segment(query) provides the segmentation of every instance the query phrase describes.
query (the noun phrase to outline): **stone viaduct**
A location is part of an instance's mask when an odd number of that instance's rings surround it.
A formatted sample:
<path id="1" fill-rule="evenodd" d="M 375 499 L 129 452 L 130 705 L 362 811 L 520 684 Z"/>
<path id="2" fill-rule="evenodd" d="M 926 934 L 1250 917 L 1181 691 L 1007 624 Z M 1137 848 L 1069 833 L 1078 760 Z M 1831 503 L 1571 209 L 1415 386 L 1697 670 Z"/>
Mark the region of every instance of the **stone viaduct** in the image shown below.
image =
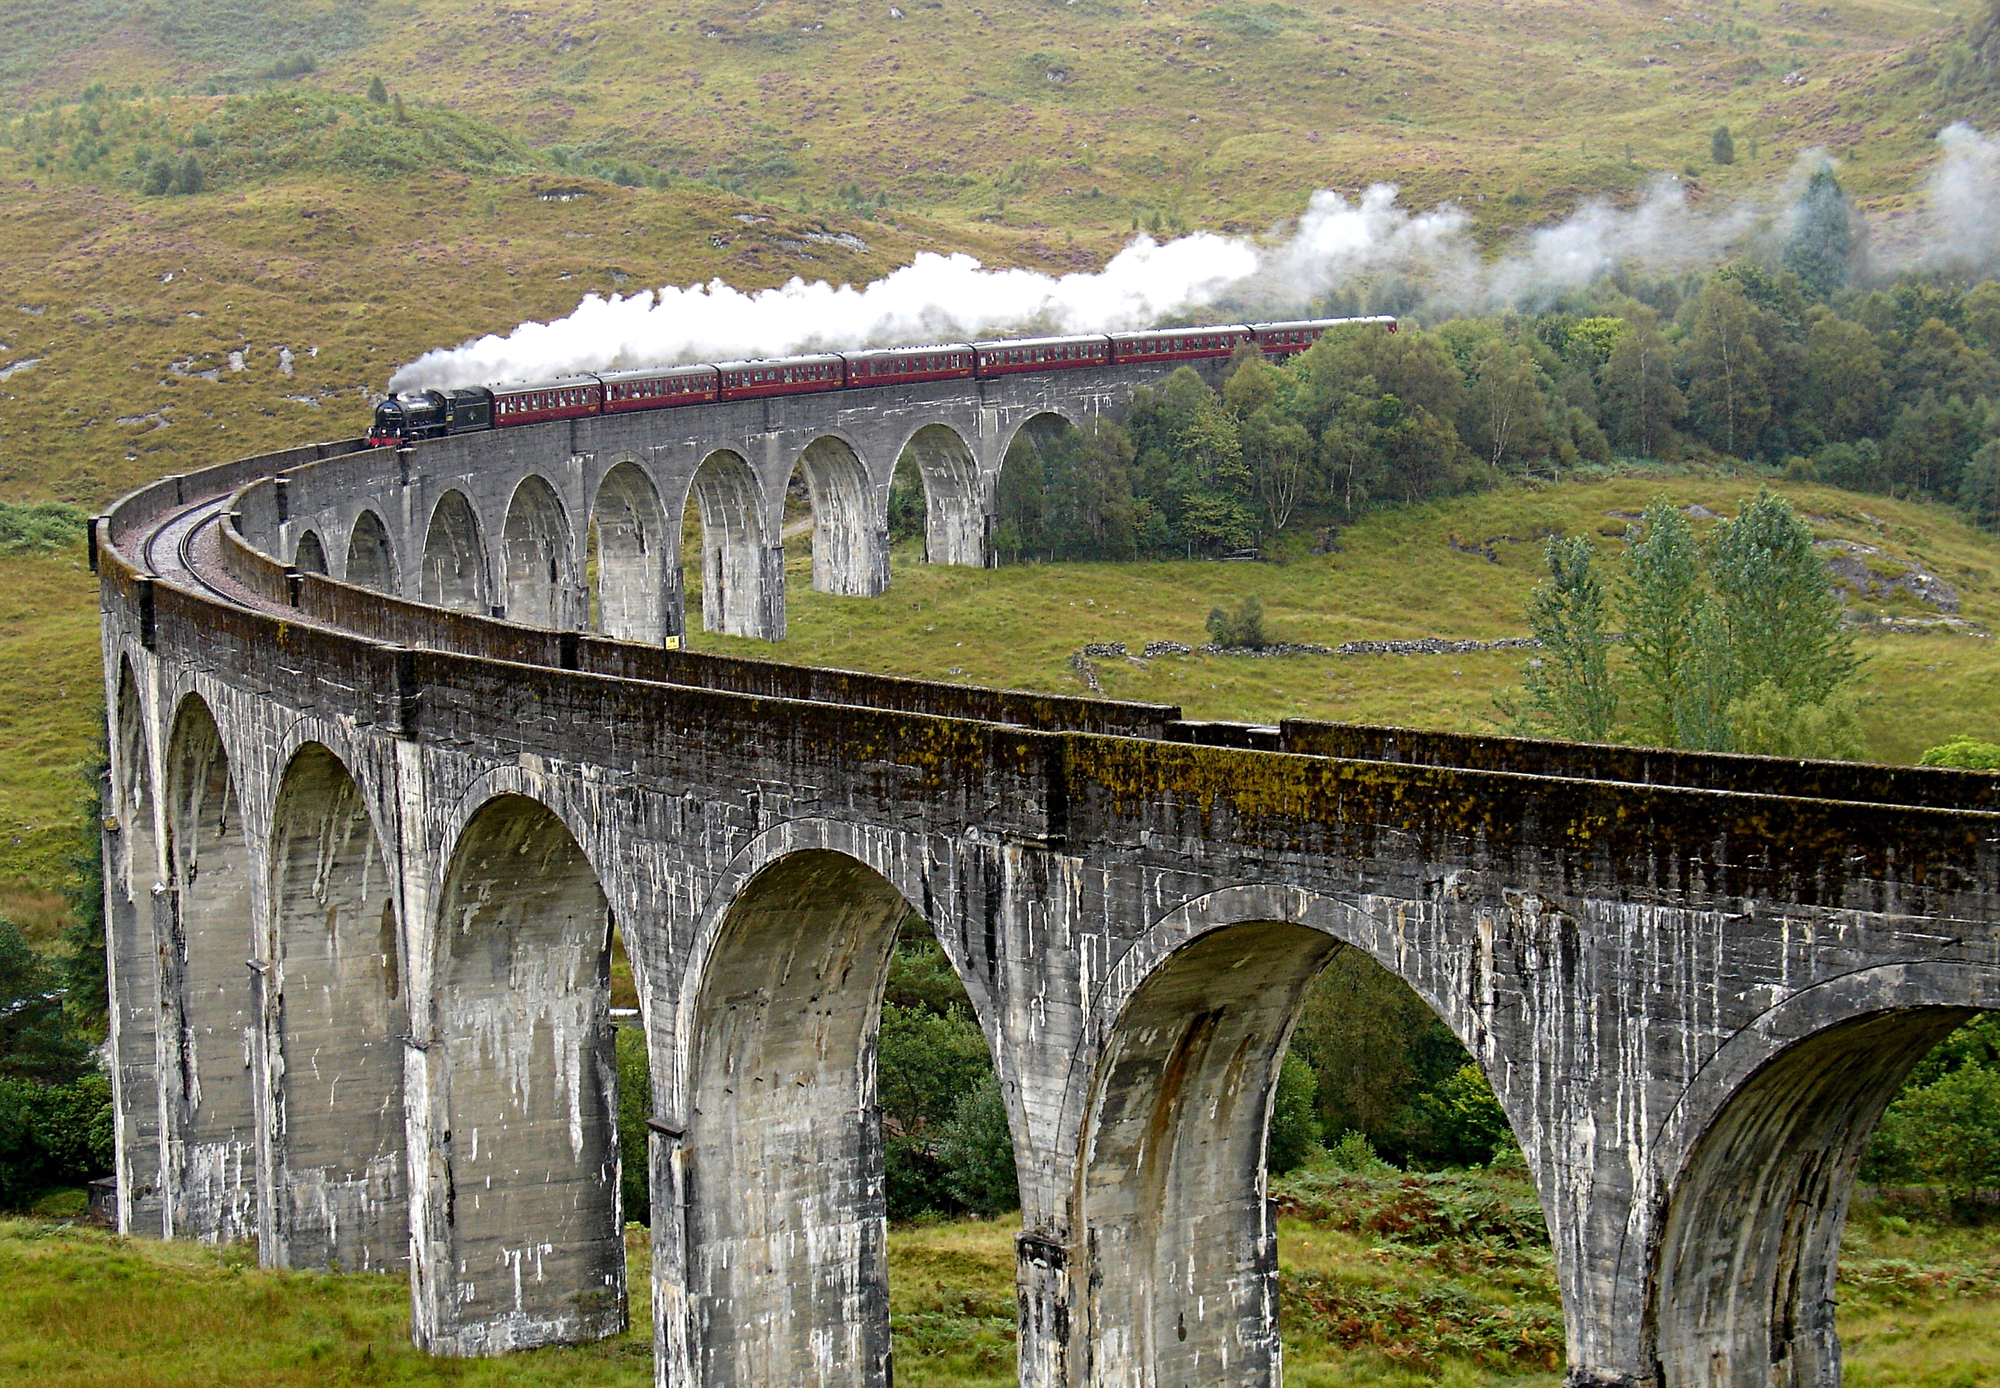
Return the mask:
<path id="1" fill-rule="evenodd" d="M 1557 1255 L 1571 1384 L 1723 1388 L 1838 1384 L 1832 1277 L 1849 1187 L 1869 1130 L 1911 1064 L 1973 1010 L 2000 1006 L 2000 776 L 1655 752 L 1292 721 L 1273 727 L 1190 722 L 1172 708 L 934 684 L 677 651 L 679 514 L 691 489 L 702 510 L 706 619 L 728 632 L 782 635 L 781 490 L 803 457 L 819 515 L 814 581 L 836 592 L 883 591 L 888 474 L 906 441 L 923 462 L 933 561 L 978 563 L 1005 444 L 1033 416 L 1117 409 L 1135 376 L 1070 374 L 537 425 L 390 450 L 319 444 L 163 480 L 124 499 L 94 525 L 113 750 L 105 819 L 121 1224 L 135 1234 L 258 1241 L 269 1265 L 409 1271 L 416 1342 L 436 1354 L 477 1355 L 611 1334 L 628 1323 L 607 970 L 614 931 L 633 961 L 651 1062 L 652 1310 L 660 1385 L 888 1385 L 891 1370 L 874 1030 L 897 923 L 921 912 L 961 975 L 997 1062 L 1018 1157 L 1019 1382 L 1038 1388 L 1169 1388 L 1277 1384 L 1276 1253 L 1261 1164 L 1275 1073 L 1308 983 L 1337 950 L 1361 949 L 1413 986 L 1484 1064 L 1533 1170 Z"/>

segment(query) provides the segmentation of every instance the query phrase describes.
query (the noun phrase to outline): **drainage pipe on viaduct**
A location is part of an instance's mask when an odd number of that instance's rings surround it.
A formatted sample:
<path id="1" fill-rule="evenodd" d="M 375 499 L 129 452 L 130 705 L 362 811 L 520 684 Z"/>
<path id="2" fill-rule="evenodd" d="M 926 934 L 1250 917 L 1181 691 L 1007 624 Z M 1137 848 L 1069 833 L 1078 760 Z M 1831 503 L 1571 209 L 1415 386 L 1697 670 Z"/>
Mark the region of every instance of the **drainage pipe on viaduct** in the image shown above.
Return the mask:
<path id="1" fill-rule="evenodd" d="M 924 466 L 933 561 L 978 562 L 1005 443 L 1033 415 L 1115 411 L 1138 376 L 1072 380 L 820 397 L 497 431 L 393 451 L 320 444 L 167 479 L 125 498 L 93 526 L 113 748 L 104 819 L 121 1225 L 132 1234 L 258 1241 L 272 1266 L 408 1269 L 416 1342 L 436 1354 L 475 1355 L 614 1334 L 628 1321 L 607 970 L 614 931 L 631 957 L 649 1048 L 654 1340 L 661 1385 L 886 1385 L 891 1373 L 874 1029 L 898 922 L 921 912 L 962 978 L 996 1061 L 1017 1153 L 1020 1383 L 1045 1388 L 1277 1383 L 1276 1252 L 1261 1159 L 1276 1071 L 1309 981 L 1336 951 L 1360 949 L 1414 987 L 1486 1068 L 1534 1174 L 1556 1253 L 1572 1385 L 1837 1385 L 1832 1278 L 1849 1187 L 1872 1124 L 1916 1059 L 1974 1010 L 2000 1005 L 2000 776 L 1657 752 L 1293 721 L 1269 727 L 1190 722 L 1168 707 L 976 689 L 669 650 L 679 629 L 678 518 L 691 488 L 702 510 L 707 620 L 738 634 L 782 635 L 781 491 L 803 457 L 820 521 L 814 581 L 835 592 L 883 591 L 888 475 L 906 444 Z M 597 522 L 595 631 L 581 556 Z"/>

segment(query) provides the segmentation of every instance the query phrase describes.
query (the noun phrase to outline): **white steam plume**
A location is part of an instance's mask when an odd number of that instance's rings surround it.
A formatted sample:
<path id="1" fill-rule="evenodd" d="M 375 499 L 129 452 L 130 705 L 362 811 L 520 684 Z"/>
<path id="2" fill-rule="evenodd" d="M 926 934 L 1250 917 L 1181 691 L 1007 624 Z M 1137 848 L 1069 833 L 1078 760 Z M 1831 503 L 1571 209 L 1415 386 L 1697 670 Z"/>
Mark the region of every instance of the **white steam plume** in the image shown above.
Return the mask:
<path id="1" fill-rule="evenodd" d="M 1149 326 L 1170 314 L 1219 306 L 1247 318 L 1294 317 L 1319 295 L 1357 281 L 1397 275 L 1419 287 L 1427 307 L 1440 312 L 1535 306 L 1630 262 L 1655 275 L 1711 265 L 1758 239 L 1786 236 L 1806 180 L 1826 156 L 1809 150 L 1777 193 L 1711 210 L 1692 205 L 1682 182 L 1663 176 L 1629 210 L 1594 200 L 1558 224 L 1527 233 L 1496 259 L 1483 257 L 1465 211 L 1451 204 L 1418 213 L 1399 205 L 1394 185 L 1373 185 L 1354 203 L 1331 191 L 1316 192 L 1290 235 L 1266 243 L 1202 232 L 1163 243 L 1139 236 L 1098 272 L 1053 276 L 1026 270 L 988 270 L 970 255 L 920 253 L 912 263 L 861 287 L 794 280 L 779 288 L 745 293 L 721 281 L 607 298 L 589 294 L 569 316 L 427 353 L 396 372 L 389 384 L 396 390 L 544 379 L 577 372 L 1017 334 L 1023 331 L 1101 332 Z M 2000 142 L 1959 124 L 1940 135 L 1945 157 L 1928 182 L 1934 258 L 1971 269 L 2000 263 Z"/>
<path id="2" fill-rule="evenodd" d="M 2000 139 L 1986 136 L 1961 121 L 1945 129 L 1938 138 L 1945 155 L 1928 179 L 1926 192 L 1933 215 L 1931 260 L 1946 267 L 1976 272 L 2000 270 Z"/>
<path id="3" fill-rule="evenodd" d="M 505 337 L 494 335 L 426 354 L 391 377 L 392 390 L 545 378 L 571 372 L 779 355 L 805 350 L 988 337 L 1037 324 L 1052 332 L 1108 331 L 1148 325 L 1178 308 L 1207 304 L 1258 269 L 1259 253 L 1248 241 L 1202 233 L 1160 244 L 1142 235 L 1098 272 L 1053 276 L 1025 270 L 988 270 L 968 254 L 920 253 L 912 263 L 860 288 L 794 279 L 782 287 L 745 294 L 721 281 L 604 299 L 591 294 L 568 316 L 550 323 L 524 323 Z"/>

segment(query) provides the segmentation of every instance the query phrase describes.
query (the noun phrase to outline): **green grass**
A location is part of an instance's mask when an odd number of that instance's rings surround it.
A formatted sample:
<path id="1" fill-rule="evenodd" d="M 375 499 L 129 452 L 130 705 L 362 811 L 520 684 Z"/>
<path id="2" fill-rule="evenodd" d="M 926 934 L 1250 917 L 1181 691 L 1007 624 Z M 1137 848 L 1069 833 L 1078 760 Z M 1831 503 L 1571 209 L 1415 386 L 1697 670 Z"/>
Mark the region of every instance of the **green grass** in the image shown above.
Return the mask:
<path id="1" fill-rule="evenodd" d="M 269 1272 L 256 1268 L 253 1249 L 128 1240 L 86 1229 L 19 1220 L 0 1225 L 0 1383 L 53 1388 L 183 1388 L 187 1385 L 320 1385 L 345 1384 L 584 1385 L 622 1388 L 650 1384 L 652 1362 L 645 1236 L 628 1236 L 628 1266 L 640 1294 L 633 1298 L 633 1329 L 625 1335 L 588 1347 L 528 1352 L 499 1360 L 442 1360 L 420 1354 L 409 1342 L 409 1290 L 403 1277 Z"/>
<path id="2" fill-rule="evenodd" d="M 1522 636 L 1524 599 L 1544 572 L 1540 537 L 1554 530 L 1592 535 L 1606 561 L 1614 561 L 1627 521 L 1609 512 L 1638 512 L 1657 493 L 1729 515 L 1761 478 L 1644 474 L 1521 488 L 1371 514 L 1336 537 L 1340 552 L 1269 563 L 1168 562 L 1016 566 L 990 571 L 927 566 L 909 546 L 894 554 L 891 591 L 880 599 L 833 598 L 810 590 L 809 539 L 801 534 L 787 545 L 789 641 L 775 645 L 696 633 L 692 646 L 885 673 L 1072 692 L 1087 690 L 1071 660 L 1085 643 L 1125 642 L 1134 657 L 1153 639 L 1199 646 L 1209 610 L 1254 593 L 1263 600 L 1267 628 L 1277 639 L 1330 646 L 1353 640 Z M 1106 696 L 1178 704 L 1189 717 L 1269 722 L 1288 716 L 1484 731 L 1497 730 L 1494 694 L 1519 683 L 1524 652 L 1455 655 L 1099 658 L 1091 663 Z M 1942 631 L 1935 634 L 1861 634 L 1868 756 L 1905 763 L 1959 732 L 2000 736 L 2000 655 L 1992 639 Z M 1966 525 L 1948 508 L 1846 493 L 1822 486 L 1773 483 L 1813 524 L 1818 535 L 1872 544 L 1900 561 L 1918 560 L 1960 590 L 1962 618 L 2000 632 L 2000 540 Z"/>
<path id="3" fill-rule="evenodd" d="M 67 858 L 77 841 L 78 803 L 88 790 L 79 769 L 90 756 L 102 726 L 103 693 L 94 579 L 89 573 L 80 544 L 49 554 L 0 554 L 0 913 L 39 935 L 55 930 L 61 909 L 55 890 L 68 878 Z"/>
<path id="4" fill-rule="evenodd" d="M 496 1360 L 430 1360 L 408 1343 L 408 1287 L 403 1277 L 273 1272 L 257 1269 L 252 1249 L 131 1240 L 49 1219 L 0 1222 L 0 1386 L 168 1385 L 509 1384 L 643 1385 L 651 1381 L 647 1236 L 635 1227 L 626 1238 L 635 1325 L 626 1335 L 594 1346 L 526 1352 Z M 1409 1178 L 1389 1171 L 1369 1178 L 1316 1169 L 1277 1181 L 1286 1388 L 1555 1387 L 1560 1377 L 1560 1306 L 1534 1191 L 1523 1174 L 1498 1171 Z M 1995 1296 L 2000 1296 L 2000 1229 L 1948 1229 L 1884 1217 L 1875 1206 L 1856 1207 L 1843 1248 L 1839 1311 L 1848 1384 L 1958 1388 L 2000 1378 Z M 890 1295 L 897 1381 L 919 1388 L 1006 1388 L 1015 1381 L 1013 1218 L 892 1228 L 890 1239 Z"/>

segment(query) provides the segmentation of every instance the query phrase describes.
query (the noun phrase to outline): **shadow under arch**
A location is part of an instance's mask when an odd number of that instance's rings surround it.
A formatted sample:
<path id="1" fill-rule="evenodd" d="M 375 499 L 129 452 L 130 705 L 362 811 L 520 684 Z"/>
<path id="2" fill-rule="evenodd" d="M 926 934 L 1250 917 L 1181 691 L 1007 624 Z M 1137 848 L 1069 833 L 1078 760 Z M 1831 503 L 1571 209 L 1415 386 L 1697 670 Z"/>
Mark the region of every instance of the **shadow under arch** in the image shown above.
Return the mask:
<path id="1" fill-rule="evenodd" d="M 988 561 L 988 521 L 985 486 L 973 450 L 956 430 L 938 422 L 917 429 L 904 446 L 915 460 L 925 496 L 925 560 L 933 564 L 984 567 Z"/>
<path id="2" fill-rule="evenodd" d="M 693 1382 L 887 1385 L 890 1375 L 886 1210 L 875 1062 L 882 1000 L 898 926 L 912 905 L 880 872 L 841 851 L 806 847 L 761 866 L 724 908 L 706 957 L 688 1028 L 687 1123 L 678 1162 L 685 1219 L 689 1346 Z"/>
<path id="3" fill-rule="evenodd" d="M 1005 447 L 1000 451 L 1003 459 L 1023 442 L 1073 430 L 1081 431 L 1089 425 L 1090 416 L 1075 417 L 1062 407 L 1052 405 L 1041 409 L 1019 421 L 1008 435 Z"/>
<path id="4" fill-rule="evenodd" d="M 210 708 L 198 694 L 188 694 L 177 711 L 167 753 L 165 841 L 171 909 L 162 960 L 163 1028 L 162 1062 L 173 1078 L 166 1127 L 166 1233 L 217 1241 L 247 1238 L 257 1231 L 255 1052 L 261 1007 L 250 962 L 261 957 L 253 921 L 251 856 L 227 752 Z"/>
<path id="5" fill-rule="evenodd" d="M 397 568 L 387 526 L 373 509 L 364 509 L 356 518 L 350 534 L 343 579 L 350 584 L 390 594 L 397 592 Z"/>
<path id="6" fill-rule="evenodd" d="M 608 470 L 599 483 L 590 523 L 595 542 L 594 611 L 596 629 L 614 639 L 658 645 L 675 632 L 668 587 L 678 549 L 666 525 L 664 509 L 651 479 L 636 463 L 625 459 Z"/>
<path id="7" fill-rule="evenodd" d="M 111 1043 L 115 1097 L 115 1165 L 118 1183 L 118 1227 L 121 1233 L 157 1237 L 164 1234 L 157 1052 L 160 1016 L 160 965 L 156 929 L 156 904 L 161 876 L 156 828 L 156 791 L 149 737 L 137 676 L 129 657 L 120 657 L 113 729 L 110 819 L 104 838 Z"/>
<path id="8" fill-rule="evenodd" d="M 572 620 L 573 567 L 571 537 L 567 515 L 552 484 L 532 472 L 520 481 L 509 504 L 501 540 L 506 619 L 520 624 L 567 629 L 577 624 Z"/>
<path id="9" fill-rule="evenodd" d="M 489 592 L 484 545 L 476 512 L 463 492 L 453 489 L 442 494 L 435 502 L 426 532 L 420 582 L 420 600 L 426 604 L 482 615 L 489 615 Z"/>
<path id="10" fill-rule="evenodd" d="M 433 1075 L 443 1094 L 449 1266 L 437 1274 L 446 1285 L 432 1349 L 472 1356 L 601 1338 L 625 1329 L 627 1310 L 616 1129 L 616 1066 L 609 1010 L 610 910 L 596 874 L 575 838 L 554 811 L 525 795 L 505 793 L 489 799 L 471 814 L 451 853 L 439 905 L 434 1014 L 443 1073 Z"/>
<path id="11" fill-rule="evenodd" d="M 292 757 L 279 786 L 271 826 L 271 895 L 279 1026 L 276 1041 L 283 1074 L 275 1146 L 278 1245 L 272 1260 L 279 1266 L 367 1271 L 398 1270 L 407 1260 L 409 1236 L 402 1055 L 408 1022 L 403 992 L 395 873 L 358 786 L 340 758 L 323 744 L 307 741 Z"/>
<path id="12" fill-rule="evenodd" d="M 701 531 L 702 617 L 704 630 L 721 634 L 777 640 L 784 638 L 782 550 L 771 545 L 766 533 L 766 508 L 760 483 L 744 457 L 730 450 L 717 450 L 703 459 L 690 482 L 690 493 L 698 510 Z"/>
<path id="13" fill-rule="evenodd" d="M 2000 979 L 1990 971 L 1893 968 L 1834 980 L 1794 997 L 1716 1053 L 1690 1090 L 1711 1086 L 1720 1096 L 1702 1119 L 1668 1190 L 1647 1292 L 1644 1341 L 1662 1388 L 1779 1384 L 1832 1388 L 1842 1380 L 1834 1295 L 1840 1239 L 1854 1178 L 1882 1115 L 1910 1073 L 1938 1042 L 1983 1010 L 2000 1005 Z M 1814 1015 L 1842 1018 L 1831 1025 L 1811 1027 Z"/>
<path id="14" fill-rule="evenodd" d="M 322 575 L 330 573 L 327 553 L 321 538 L 315 531 L 307 530 L 299 536 L 295 549 L 293 566 L 301 572 Z"/>
<path id="15" fill-rule="evenodd" d="M 1343 944 L 1322 930 L 1281 920 L 1250 920 L 1217 925 L 1174 948 L 1130 994 L 1106 1040 L 1085 1118 L 1077 1203 L 1085 1265 L 1078 1281 L 1085 1353 L 1080 1382 L 1098 1388 L 1276 1384 L 1279 1366 L 1276 1230 L 1266 1210 L 1265 1142 L 1280 1064 L 1308 987 Z"/>
<path id="16" fill-rule="evenodd" d="M 813 511 L 812 552 L 813 589 L 830 594 L 871 597 L 887 591 L 889 584 L 886 494 L 877 494 L 863 462 L 849 440 L 830 434 L 813 439 L 801 452 L 796 468 L 804 473 Z"/>
<path id="17" fill-rule="evenodd" d="M 992 526 L 987 539 L 988 565 L 1069 558 L 1126 557 L 1103 546 L 1104 519 L 1099 487 L 1090 479 L 1102 466 L 1088 457 L 1085 424 L 1057 408 L 1047 408 L 1019 422 L 1010 435 L 992 484 Z"/>

